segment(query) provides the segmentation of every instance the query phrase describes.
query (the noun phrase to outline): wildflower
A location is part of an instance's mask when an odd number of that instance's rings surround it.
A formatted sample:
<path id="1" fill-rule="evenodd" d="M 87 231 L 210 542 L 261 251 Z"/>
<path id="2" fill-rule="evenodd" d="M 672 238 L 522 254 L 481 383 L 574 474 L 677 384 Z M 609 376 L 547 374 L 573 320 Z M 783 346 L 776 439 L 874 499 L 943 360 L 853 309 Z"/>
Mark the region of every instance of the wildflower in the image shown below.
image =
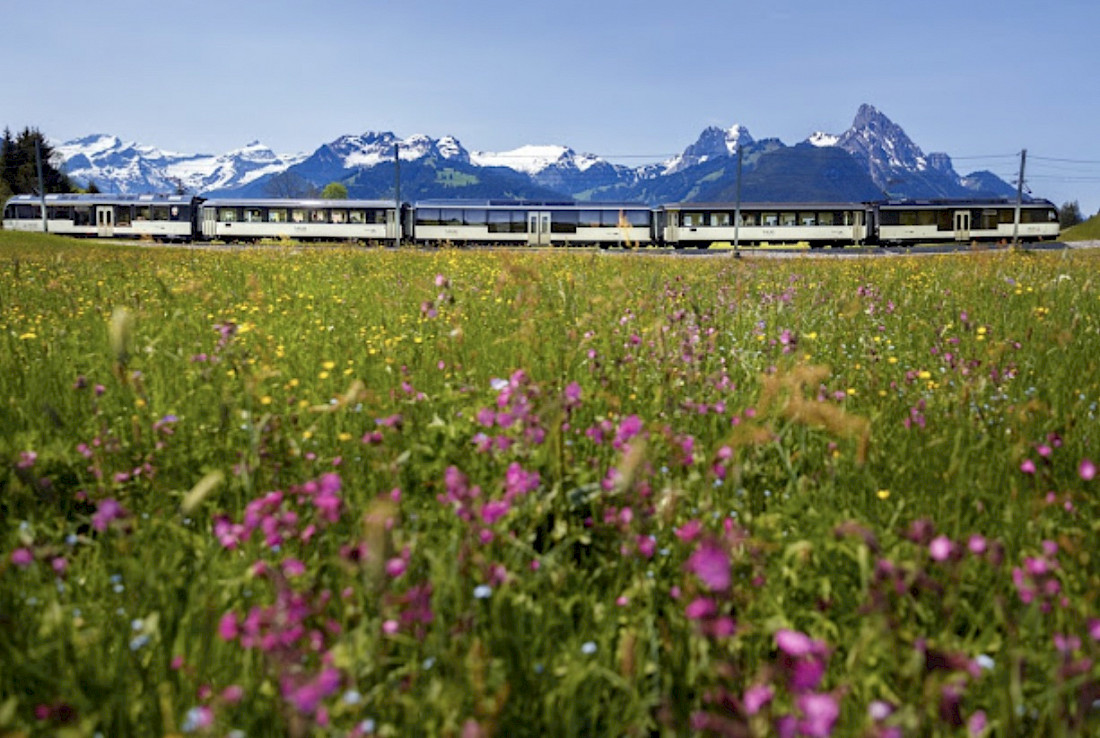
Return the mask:
<path id="1" fill-rule="evenodd" d="M 931 541 L 929 545 L 929 550 L 931 558 L 935 561 L 940 562 L 947 560 L 953 552 L 954 546 L 951 540 L 947 536 L 941 535 Z"/>
<path id="2" fill-rule="evenodd" d="M 197 706 L 188 710 L 181 728 L 184 733 L 192 733 L 200 730 L 204 730 L 212 725 L 213 721 L 213 714 L 211 709 L 206 706 Z"/>
<path id="3" fill-rule="evenodd" d="M 582 654 L 589 655 L 594 654 L 597 650 L 597 644 L 593 641 L 588 641 L 582 644 L 581 649 Z"/>
<path id="4" fill-rule="evenodd" d="M 1081 479 L 1085 481 L 1092 481 L 1096 475 L 1096 466 L 1094 462 L 1087 458 L 1083 458 L 1080 463 L 1078 469 L 1078 473 Z"/>
<path id="5" fill-rule="evenodd" d="M 106 531 L 108 527 L 113 520 L 120 519 L 126 516 L 127 512 L 114 498 L 108 498 L 101 501 L 97 507 L 96 513 L 92 517 L 92 524 L 95 529 L 100 532 Z"/>
<path id="6" fill-rule="evenodd" d="M 697 576 L 710 591 L 724 591 L 730 586 L 730 561 L 725 551 L 712 541 L 704 541 L 692 555 L 686 564 L 686 568 Z"/>
<path id="7" fill-rule="evenodd" d="M 690 603 L 685 610 L 685 614 L 689 619 L 696 620 L 708 617 L 712 615 L 716 612 L 716 606 L 713 600 L 706 598 L 697 598 Z"/>
<path id="8" fill-rule="evenodd" d="M 34 561 L 34 556 L 31 550 L 27 548 L 18 548 L 11 553 L 11 560 L 13 564 L 21 568 L 25 568 L 31 565 Z"/>
<path id="9" fill-rule="evenodd" d="M 753 715 L 757 713 L 773 699 L 774 695 L 774 691 L 770 685 L 753 685 L 747 689 L 743 697 L 743 703 L 745 710 L 748 715 Z"/>
<path id="10" fill-rule="evenodd" d="M 227 702 L 231 704 L 236 704 L 244 697 L 244 689 L 239 685 L 234 684 L 226 687 L 222 692 L 221 697 Z"/>
<path id="11" fill-rule="evenodd" d="M 20 458 L 16 465 L 17 469 L 25 470 L 30 468 L 35 464 L 37 457 L 37 453 L 33 451 L 20 451 Z"/>
<path id="12" fill-rule="evenodd" d="M 491 587 L 483 584 L 476 587 L 473 592 L 475 599 L 488 599 L 491 595 L 492 591 Z"/>
<path id="13" fill-rule="evenodd" d="M 987 545 L 987 541 L 983 536 L 976 534 L 970 536 L 967 546 L 969 551 L 973 554 L 980 555 L 986 551 Z"/>
<path id="14" fill-rule="evenodd" d="M 833 728 L 839 716 L 839 706 L 836 699 L 832 695 L 824 694 L 809 693 L 798 696 L 797 705 L 803 716 L 798 725 L 799 732 L 803 735 L 812 738 L 828 738 L 832 733 Z"/>
<path id="15" fill-rule="evenodd" d="M 1031 459 L 1025 459 L 1020 465 L 1020 471 L 1025 474 L 1029 474 L 1030 475 L 1036 473 L 1036 467 L 1034 463 Z"/>
<path id="16" fill-rule="evenodd" d="M 972 736 L 979 736 L 983 734 L 987 726 L 987 720 L 985 712 L 980 710 L 970 716 L 967 722 L 968 733 Z"/>
<path id="17" fill-rule="evenodd" d="M 231 641 L 237 638 L 239 634 L 237 615 L 232 610 L 223 615 L 219 622 L 218 631 L 220 637 L 226 641 Z"/>

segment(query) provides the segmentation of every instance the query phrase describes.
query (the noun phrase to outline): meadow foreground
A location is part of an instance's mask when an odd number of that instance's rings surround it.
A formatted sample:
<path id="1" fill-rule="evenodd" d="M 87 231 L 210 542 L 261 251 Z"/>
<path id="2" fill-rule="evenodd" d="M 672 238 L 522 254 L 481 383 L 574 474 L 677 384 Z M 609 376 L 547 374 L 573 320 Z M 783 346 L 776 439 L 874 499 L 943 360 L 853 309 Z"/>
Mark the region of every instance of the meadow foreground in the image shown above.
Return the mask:
<path id="1" fill-rule="evenodd" d="M 1100 398 L 1100 254 L 1096 250 L 860 260 L 640 259 L 581 253 L 414 252 L 340 249 L 216 251 L 125 247 L 0 234 L 0 736 L 67 735 L 815 736 L 1091 735 L 1100 729 L 1100 544 L 1097 415 Z"/>

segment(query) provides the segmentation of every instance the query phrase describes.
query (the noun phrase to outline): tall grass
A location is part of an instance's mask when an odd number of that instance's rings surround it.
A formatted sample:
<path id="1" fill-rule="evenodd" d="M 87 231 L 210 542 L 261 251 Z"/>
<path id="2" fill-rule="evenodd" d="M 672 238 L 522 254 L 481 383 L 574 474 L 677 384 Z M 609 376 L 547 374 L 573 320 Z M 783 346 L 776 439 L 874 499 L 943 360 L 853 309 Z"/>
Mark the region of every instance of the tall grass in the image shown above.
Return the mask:
<path id="1" fill-rule="evenodd" d="M 117 735 L 193 733 L 224 735 L 1089 735 L 1097 729 L 1100 628 L 1096 483 L 1100 290 L 1094 253 L 1005 253 L 860 261 L 622 258 L 596 253 L 543 254 L 272 249 L 221 251 L 121 247 L 0 233 L 0 659 L 0 734 Z"/>

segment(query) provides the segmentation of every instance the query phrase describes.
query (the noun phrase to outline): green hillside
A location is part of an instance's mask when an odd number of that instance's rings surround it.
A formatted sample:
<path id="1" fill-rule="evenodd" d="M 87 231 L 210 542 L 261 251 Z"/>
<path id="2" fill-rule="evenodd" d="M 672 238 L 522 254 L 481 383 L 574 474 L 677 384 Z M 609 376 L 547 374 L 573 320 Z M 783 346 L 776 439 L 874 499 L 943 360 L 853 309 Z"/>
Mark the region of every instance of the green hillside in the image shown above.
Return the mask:
<path id="1" fill-rule="evenodd" d="M 1082 223 L 1062 231 L 1061 236 L 1062 240 L 1069 241 L 1096 240 L 1100 240 L 1100 213 Z"/>

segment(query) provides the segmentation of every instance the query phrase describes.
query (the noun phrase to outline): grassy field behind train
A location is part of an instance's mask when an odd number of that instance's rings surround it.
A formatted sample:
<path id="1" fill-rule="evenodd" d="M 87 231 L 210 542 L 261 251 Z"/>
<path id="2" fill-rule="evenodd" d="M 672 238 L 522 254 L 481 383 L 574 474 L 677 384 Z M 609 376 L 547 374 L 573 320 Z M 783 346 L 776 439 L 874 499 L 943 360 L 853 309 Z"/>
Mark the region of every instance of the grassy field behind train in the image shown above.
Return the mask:
<path id="1" fill-rule="evenodd" d="M 1100 519 L 1095 462 L 1100 459 L 1100 254 L 1091 251 L 997 252 L 865 260 L 659 259 L 586 252 L 513 253 L 315 248 L 206 249 L 144 248 L 0 232 L 0 735 L 102 735 L 803 736 L 1094 735 L 1100 727 Z"/>

